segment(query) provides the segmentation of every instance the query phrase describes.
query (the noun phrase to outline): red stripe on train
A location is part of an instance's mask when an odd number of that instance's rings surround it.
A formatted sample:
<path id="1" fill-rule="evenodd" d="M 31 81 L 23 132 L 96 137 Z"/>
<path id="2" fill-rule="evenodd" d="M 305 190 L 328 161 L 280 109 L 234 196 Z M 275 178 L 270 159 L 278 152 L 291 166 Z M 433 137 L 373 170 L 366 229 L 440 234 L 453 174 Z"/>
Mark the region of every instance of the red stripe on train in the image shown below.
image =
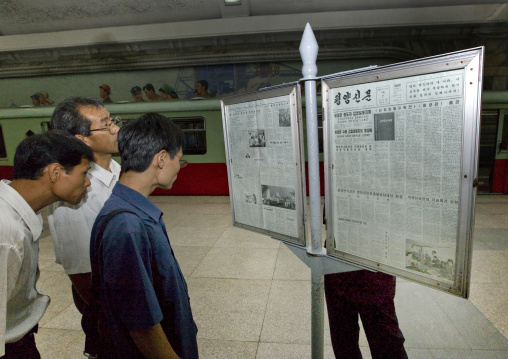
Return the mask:
<path id="1" fill-rule="evenodd" d="M 179 172 L 178 177 L 171 190 L 157 189 L 151 195 L 229 195 L 227 172 L 227 168 L 225 163 L 191 163 Z M 0 179 L 12 179 L 13 171 L 13 166 L 0 166 Z M 320 162 L 320 168 L 321 194 L 324 195 L 323 162 Z M 307 187 L 308 194 L 308 175 L 306 175 Z M 306 173 L 308 172 L 306 163 Z"/>

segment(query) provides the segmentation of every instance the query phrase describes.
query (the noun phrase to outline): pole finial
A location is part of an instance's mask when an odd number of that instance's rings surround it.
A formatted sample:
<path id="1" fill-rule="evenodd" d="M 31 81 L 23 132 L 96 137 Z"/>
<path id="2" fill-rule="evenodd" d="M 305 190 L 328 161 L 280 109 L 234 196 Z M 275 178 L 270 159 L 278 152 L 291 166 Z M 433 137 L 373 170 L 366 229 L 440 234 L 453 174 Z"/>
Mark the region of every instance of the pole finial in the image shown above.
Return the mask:
<path id="1" fill-rule="evenodd" d="M 303 64 L 302 70 L 302 74 L 304 78 L 314 78 L 317 74 L 317 67 L 316 63 L 319 47 L 311 27 L 308 22 L 304 31 L 299 49 Z"/>

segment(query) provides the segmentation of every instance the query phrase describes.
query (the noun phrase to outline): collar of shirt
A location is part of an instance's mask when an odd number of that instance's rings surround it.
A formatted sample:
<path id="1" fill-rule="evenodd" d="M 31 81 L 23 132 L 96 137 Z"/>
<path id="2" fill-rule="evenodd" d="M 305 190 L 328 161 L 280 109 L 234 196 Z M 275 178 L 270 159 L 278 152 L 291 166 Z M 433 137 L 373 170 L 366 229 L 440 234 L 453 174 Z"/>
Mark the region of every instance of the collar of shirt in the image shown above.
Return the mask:
<path id="1" fill-rule="evenodd" d="M 43 227 L 41 221 L 37 215 L 30 206 L 18 192 L 8 184 L 12 181 L 7 180 L 2 180 L 0 183 L 0 197 L 14 209 L 21 217 L 29 228 L 32 233 L 34 243 L 38 239 L 42 232 Z"/>
<path id="2" fill-rule="evenodd" d="M 146 214 L 158 223 L 162 215 L 162 211 L 158 208 L 147 198 L 138 192 L 118 182 L 113 189 L 112 194 L 116 195 L 122 199 Z"/>
<path id="3" fill-rule="evenodd" d="M 116 180 L 118 180 L 120 171 L 120 167 L 117 162 L 112 159 L 110 161 L 110 168 L 111 172 L 101 167 L 92 161 L 90 164 L 90 170 L 88 171 L 89 175 L 90 175 L 104 183 L 108 188 L 114 180 L 116 175 Z"/>

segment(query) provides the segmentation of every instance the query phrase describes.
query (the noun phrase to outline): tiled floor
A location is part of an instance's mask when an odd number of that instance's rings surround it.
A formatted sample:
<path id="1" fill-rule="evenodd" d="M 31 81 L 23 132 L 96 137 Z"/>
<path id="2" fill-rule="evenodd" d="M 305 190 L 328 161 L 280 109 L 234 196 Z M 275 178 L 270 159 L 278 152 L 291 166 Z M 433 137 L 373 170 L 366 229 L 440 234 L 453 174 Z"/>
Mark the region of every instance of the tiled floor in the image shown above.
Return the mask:
<path id="1" fill-rule="evenodd" d="M 229 197 L 151 197 L 152 201 L 162 209 L 173 247 L 188 283 L 194 315 L 199 328 L 198 341 L 201 358 L 275 359 L 310 358 L 311 325 L 310 270 L 283 244 L 268 237 L 231 226 Z M 466 359 L 508 359 L 508 209 L 508 196 L 477 196 L 476 223 L 473 258 L 472 284 L 470 300 L 465 300 L 404 280 L 397 280 L 396 306 L 401 327 L 406 339 L 406 347 L 411 359 L 427 358 Z M 84 339 L 79 323 L 80 317 L 72 302 L 69 280 L 59 265 L 55 264 L 52 243 L 46 225 L 41 245 L 39 286 L 51 296 L 52 300 L 47 312 L 40 322 L 40 329 L 36 339 L 43 359 L 70 358 L 81 358 Z M 325 319 L 325 358 L 333 358 L 327 323 Z M 367 342 L 363 332 L 360 341 L 365 358 L 370 358 Z"/>

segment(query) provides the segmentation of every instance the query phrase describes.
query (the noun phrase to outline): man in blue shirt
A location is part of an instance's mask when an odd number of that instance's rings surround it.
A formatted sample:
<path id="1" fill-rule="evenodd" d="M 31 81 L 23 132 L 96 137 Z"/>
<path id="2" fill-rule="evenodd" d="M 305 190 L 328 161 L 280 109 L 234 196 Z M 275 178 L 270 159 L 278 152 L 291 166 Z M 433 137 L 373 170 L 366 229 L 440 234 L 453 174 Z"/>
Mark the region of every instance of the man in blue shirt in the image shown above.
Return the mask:
<path id="1" fill-rule="evenodd" d="M 161 211 L 147 198 L 157 186 L 169 190 L 179 173 L 184 141 L 183 132 L 170 120 L 156 113 L 149 113 L 124 125 L 119 132 L 118 139 L 123 175 L 113 189 L 111 196 L 105 203 L 95 222 L 91 237 L 90 252 L 93 278 L 98 278 L 101 305 L 106 315 L 112 338 L 120 358 L 179 358 L 190 359 L 199 358 L 196 339 L 197 329 L 193 319 L 186 283 L 170 244 Z M 97 246 L 99 232 L 107 215 L 118 208 L 130 211 L 119 213 L 112 217 L 105 227 L 100 246 Z"/>

